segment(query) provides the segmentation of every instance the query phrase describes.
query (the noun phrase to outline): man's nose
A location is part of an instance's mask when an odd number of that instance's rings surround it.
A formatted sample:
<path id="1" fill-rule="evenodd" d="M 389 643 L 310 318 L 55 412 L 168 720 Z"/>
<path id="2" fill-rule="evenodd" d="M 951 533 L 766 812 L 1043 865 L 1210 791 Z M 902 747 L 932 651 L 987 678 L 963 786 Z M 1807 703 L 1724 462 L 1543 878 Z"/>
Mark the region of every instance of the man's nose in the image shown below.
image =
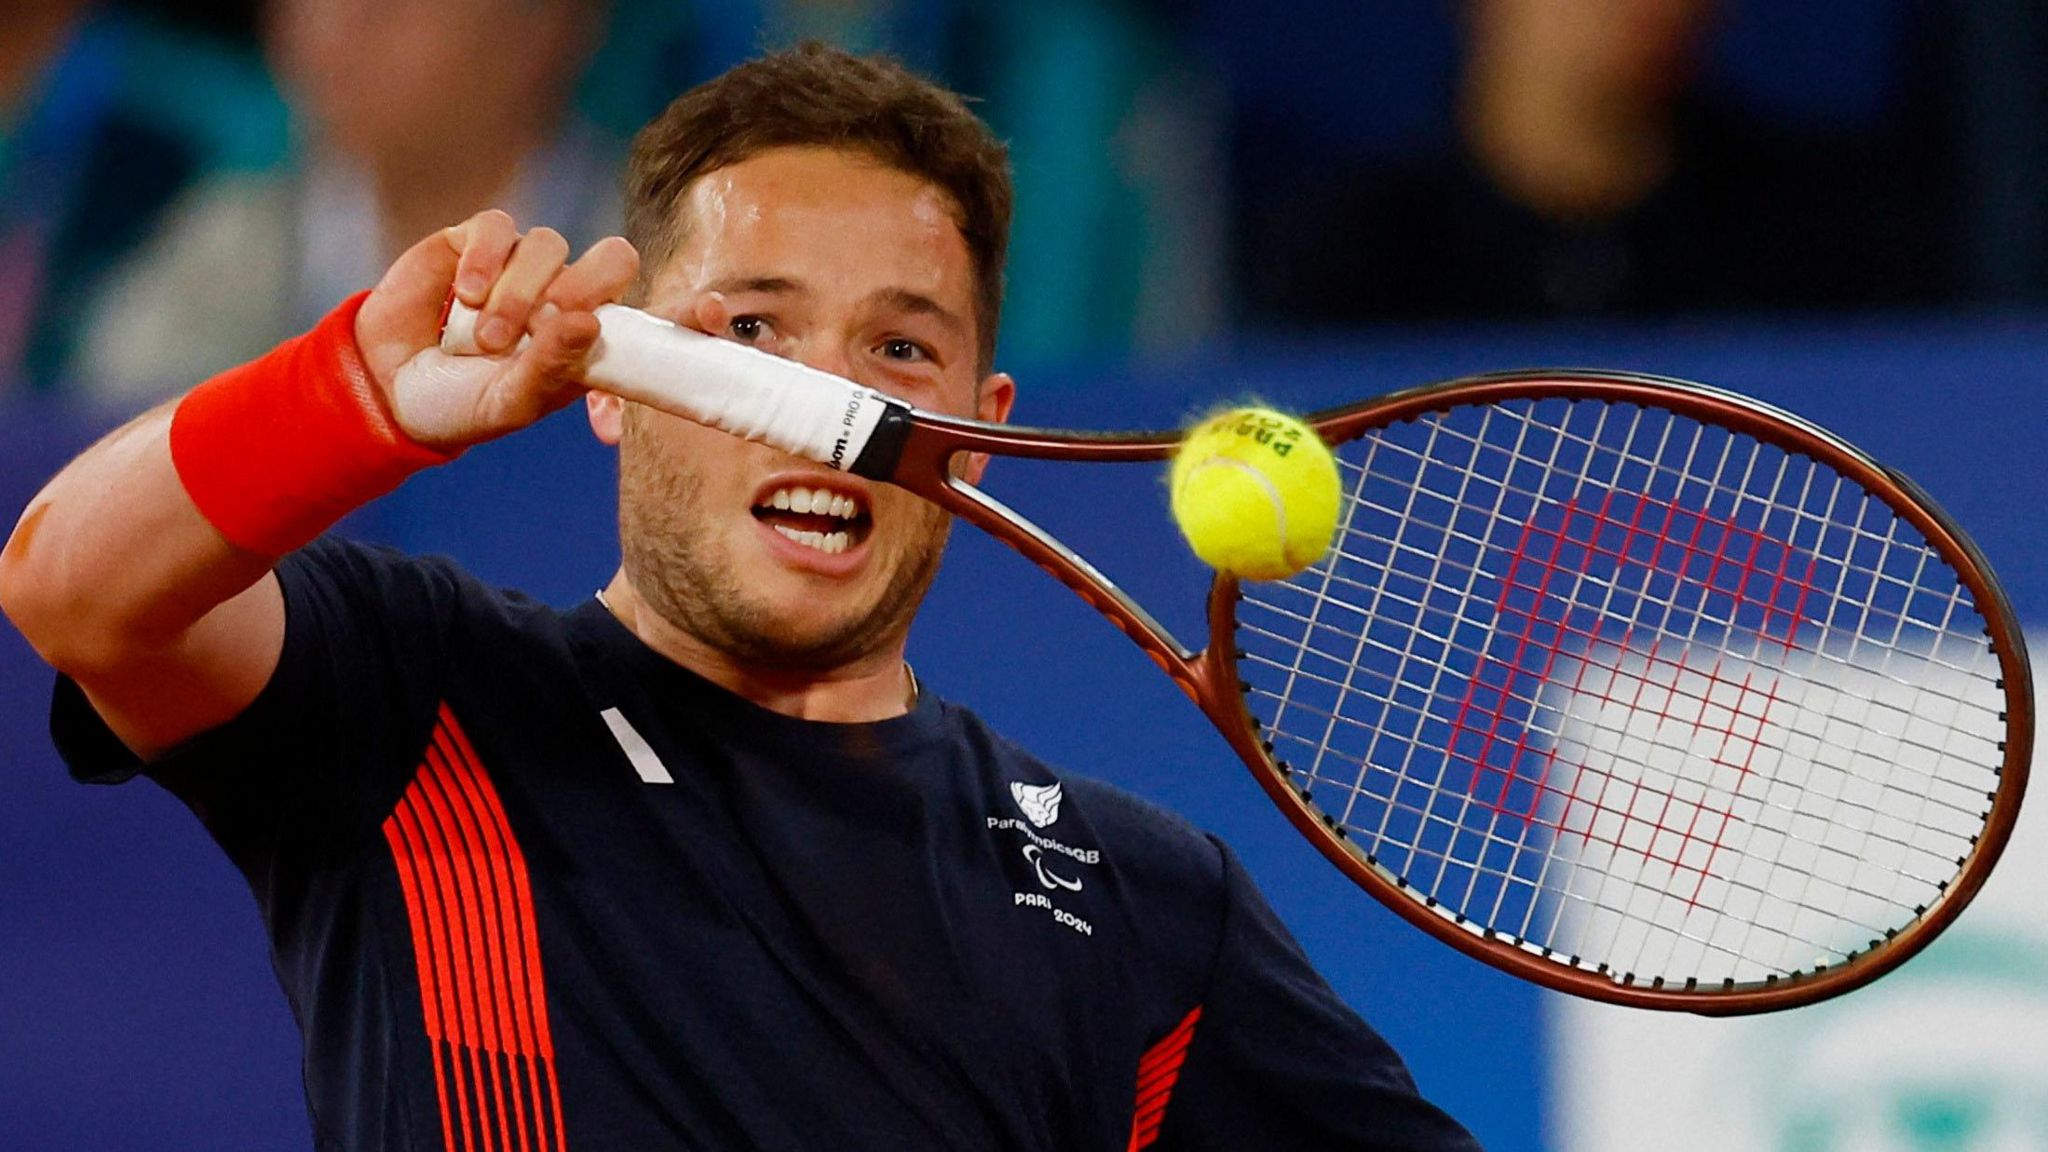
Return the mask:
<path id="1" fill-rule="evenodd" d="M 806 366 L 844 378 L 853 379 L 855 363 L 851 342 L 832 337 L 815 337 L 804 341 L 796 351 L 795 358 Z"/>

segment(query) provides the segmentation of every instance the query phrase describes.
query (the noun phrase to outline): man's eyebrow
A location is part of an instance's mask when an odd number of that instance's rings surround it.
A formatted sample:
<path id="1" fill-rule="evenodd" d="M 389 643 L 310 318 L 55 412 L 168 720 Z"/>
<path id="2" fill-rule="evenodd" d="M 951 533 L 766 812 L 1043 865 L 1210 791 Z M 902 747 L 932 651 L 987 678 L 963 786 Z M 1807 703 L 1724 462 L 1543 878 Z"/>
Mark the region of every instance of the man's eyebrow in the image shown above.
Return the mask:
<path id="1" fill-rule="evenodd" d="M 963 334 L 968 330 L 965 318 L 926 295 L 902 288 L 884 288 L 870 294 L 867 301 L 898 311 L 930 316 L 958 334 Z"/>
<path id="2" fill-rule="evenodd" d="M 786 294 L 802 291 L 802 285 L 794 279 L 776 276 L 734 276 L 715 281 L 706 286 L 706 290 L 725 294 L 748 293 L 775 294 Z"/>

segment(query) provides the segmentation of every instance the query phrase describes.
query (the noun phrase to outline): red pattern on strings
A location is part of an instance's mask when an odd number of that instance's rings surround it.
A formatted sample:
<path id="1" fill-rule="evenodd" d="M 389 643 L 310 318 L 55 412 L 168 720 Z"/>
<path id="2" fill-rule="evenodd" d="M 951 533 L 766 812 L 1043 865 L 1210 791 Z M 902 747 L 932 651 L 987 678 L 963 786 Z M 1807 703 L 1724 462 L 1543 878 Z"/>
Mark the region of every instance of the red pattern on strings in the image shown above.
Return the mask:
<path id="1" fill-rule="evenodd" d="M 1569 675 L 1570 692 L 1657 716 L 1660 727 L 1683 725 L 1715 747 L 1711 761 L 1736 773 L 1732 798 L 1747 780 L 1776 691 L 1775 679 L 1744 670 L 1737 681 L 1719 644 L 1710 669 L 1686 660 L 1687 636 L 1697 620 L 1770 640 L 1789 651 L 1805 623 L 1817 560 L 1769 536 L 1721 517 L 1611 490 L 1592 508 L 1576 500 L 1545 507 L 1524 526 L 1509 561 L 1495 608 L 1496 637 L 1476 668 L 1456 713 L 1448 746 L 1454 759 L 1472 766 L 1466 793 L 1488 809 L 1591 840 L 1597 819 L 1608 816 L 1614 833 L 1600 842 L 1707 878 L 1734 816 L 1727 807 L 1683 799 L 1633 780 L 1626 796 L 1608 797 L 1613 778 L 1587 764 L 1559 760 L 1555 750 L 1530 744 L 1530 727 L 1540 691 Z M 1562 801 L 1554 820 L 1542 813 L 1549 796 Z M 1644 608 L 1663 613 L 1662 625 L 1643 622 Z M 1662 708 L 1644 700 L 1646 689 L 1663 694 Z M 1636 814 L 1662 801 L 1654 820 Z M 1597 794 L 1585 795 L 1588 777 L 1599 779 Z M 1688 680 L 1704 684 L 1698 692 L 1680 690 Z M 1625 669 L 1624 655 L 1643 665 Z"/>
<path id="2" fill-rule="evenodd" d="M 498 794 L 452 711 L 444 704 L 424 758 L 412 782 L 383 825 L 409 916 L 446 1152 L 564 1152 L 566 1143 L 528 871 Z"/>

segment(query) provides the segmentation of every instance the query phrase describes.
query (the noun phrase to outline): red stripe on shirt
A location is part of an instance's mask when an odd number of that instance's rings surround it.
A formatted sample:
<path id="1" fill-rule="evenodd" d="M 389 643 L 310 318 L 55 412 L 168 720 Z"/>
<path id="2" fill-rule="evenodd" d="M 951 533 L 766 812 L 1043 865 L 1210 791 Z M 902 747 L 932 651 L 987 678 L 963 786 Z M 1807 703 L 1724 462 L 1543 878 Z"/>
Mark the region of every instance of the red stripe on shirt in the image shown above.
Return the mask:
<path id="1" fill-rule="evenodd" d="M 533 1104 L 519 1078 L 520 1065 L 529 1065 L 535 1046 L 525 998 L 526 979 L 524 951 L 510 946 L 517 932 L 513 888 L 506 868 L 493 868 L 484 878 L 483 902 L 486 949 L 491 962 L 484 974 L 490 990 L 486 1045 L 495 1054 L 504 1054 L 503 1066 L 494 1054 L 490 1071 L 501 1096 L 511 1096 L 511 1114 L 520 1152 L 531 1152 L 532 1146 L 527 1120 Z M 462 811 L 465 827 L 487 855 L 504 858 L 517 850 L 508 833 L 492 820 L 489 812 L 496 803 L 495 794 L 484 794 L 488 783 L 469 758 L 462 756 L 446 726 L 437 729 L 429 757 L 439 756 L 456 787 L 448 799 L 451 807 Z M 501 1110 L 500 1128 L 506 1124 Z"/>
<path id="2" fill-rule="evenodd" d="M 421 866 L 424 853 L 413 850 L 419 836 L 407 804 L 403 800 L 382 829 L 392 852 L 410 921 L 426 1029 L 430 1043 L 436 1091 L 442 1123 L 445 1152 L 456 1152 L 455 1130 L 450 1110 L 448 1078 L 442 1052 L 443 1018 L 453 1007 L 444 1003 L 445 982 L 441 977 L 438 962 L 445 954 L 430 941 L 438 937 L 438 910 L 429 903 L 435 899 L 430 878 Z"/>
<path id="3" fill-rule="evenodd" d="M 562 1152 L 566 1145 L 529 874 L 496 788 L 452 711 L 444 703 L 430 743 L 409 787 L 383 825 L 410 920 L 426 1032 L 431 1048 L 446 1152 Z"/>
<path id="4" fill-rule="evenodd" d="M 425 768 L 415 779 L 413 788 L 430 820 L 430 833 L 446 851 L 435 860 L 447 873 L 455 902 L 457 931 L 452 934 L 456 955 L 457 1002 L 460 1010 L 461 1040 L 467 1060 L 469 1080 L 474 1092 L 477 1129 L 483 1152 L 498 1152 L 501 1142 L 494 1141 L 490 1118 L 493 1104 L 483 1064 L 497 1043 L 486 1008 L 488 960 L 481 922 L 484 915 L 477 872 L 479 854 L 459 813 L 451 809 L 445 790 L 451 785 L 449 767 L 430 748 Z"/>
<path id="5" fill-rule="evenodd" d="M 497 1121 L 496 1146 L 510 1152 L 513 1126 L 508 1117 L 506 1083 L 500 1076 L 499 1054 L 520 1051 L 514 1044 L 504 989 L 506 965 L 499 899 L 502 869 L 491 867 L 490 862 L 504 856 L 505 847 L 487 836 L 474 801 L 475 792 L 468 767 L 447 757 L 443 737 L 438 736 L 426 758 L 439 770 L 423 778 L 428 787 L 425 792 L 437 805 L 467 866 L 463 893 L 471 899 L 470 930 L 471 979 L 479 1027 L 480 1051 L 472 1054 L 472 1065 L 485 1092 L 492 1098 Z M 519 1116 L 522 1137 L 524 1126 L 520 1103 L 514 1101 L 511 1114 Z M 485 1131 L 486 1149 L 492 1146 L 491 1131 Z"/>
<path id="6" fill-rule="evenodd" d="M 486 813 L 508 850 L 506 871 L 513 896 L 513 927 L 519 948 L 513 950 L 520 962 L 524 986 L 516 991 L 531 1023 L 533 1048 L 526 1053 L 529 1081 L 533 1088 L 535 1121 L 542 1150 L 547 1148 L 545 1133 L 549 1125 L 540 1114 L 543 1098 L 550 1109 L 556 1151 L 567 1148 L 559 1086 L 554 1070 L 555 1054 L 549 1022 L 529 875 L 523 853 L 519 852 L 496 791 L 464 731 L 444 706 L 445 732 L 462 763 L 472 766 L 472 778 L 485 802 Z M 543 1097 L 540 1082 L 544 1080 L 547 1093 Z"/>
<path id="7" fill-rule="evenodd" d="M 1199 1004 L 1166 1036 L 1147 1049 L 1138 1062 L 1136 1097 L 1132 1131 L 1127 1152 L 1137 1152 L 1156 1142 L 1173 1089 L 1177 1081 L 1202 1010 Z"/>

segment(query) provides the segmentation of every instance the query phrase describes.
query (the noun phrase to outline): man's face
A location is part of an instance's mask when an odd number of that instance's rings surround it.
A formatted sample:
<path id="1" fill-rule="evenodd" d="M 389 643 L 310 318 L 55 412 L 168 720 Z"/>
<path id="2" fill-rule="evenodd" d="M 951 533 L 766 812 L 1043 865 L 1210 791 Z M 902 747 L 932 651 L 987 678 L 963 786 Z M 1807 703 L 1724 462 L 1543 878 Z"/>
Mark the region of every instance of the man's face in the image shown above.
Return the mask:
<path id="1" fill-rule="evenodd" d="M 974 265 L 943 191 L 860 154 L 821 148 L 781 148 L 709 173 L 694 183 L 682 206 L 685 239 L 673 258 L 650 278 L 648 312 L 855 380 L 926 409 L 993 420 L 1006 418 L 1014 387 L 1005 375 L 978 379 Z M 895 653 L 936 570 L 949 519 L 933 506 L 893 486 L 870 482 L 640 406 L 593 393 L 591 418 L 599 436 L 620 446 L 622 550 L 626 572 L 640 596 L 672 625 L 741 661 L 781 667 L 828 669 Z"/>
<path id="2" fill-rule="evenodd" d="M 603 6 L 578 0 L 284 0 L 267 6 L 263 29 L 271 61 L 295 96 L 294 106 L 308 111 L 328 143 L 371 168 L 459 167 L 484 145 L 472 139 L 513 131 L 522 139 L 538 123 L 549 122 L 594 45 L 590 27 L 602 22 Z"/>
<path id="3" fill-rule="evenodd" d="M 1479 0 L 1470 14 L 1476 34 L 1496 41 L 1497 50 L 1515 52 L 1568 75 L 1572 81 L 1620 101 L 1667 100 L 1684 89 L 1695 69 L 1696 57 L 1722 3 L 1718 0 Z"/>

